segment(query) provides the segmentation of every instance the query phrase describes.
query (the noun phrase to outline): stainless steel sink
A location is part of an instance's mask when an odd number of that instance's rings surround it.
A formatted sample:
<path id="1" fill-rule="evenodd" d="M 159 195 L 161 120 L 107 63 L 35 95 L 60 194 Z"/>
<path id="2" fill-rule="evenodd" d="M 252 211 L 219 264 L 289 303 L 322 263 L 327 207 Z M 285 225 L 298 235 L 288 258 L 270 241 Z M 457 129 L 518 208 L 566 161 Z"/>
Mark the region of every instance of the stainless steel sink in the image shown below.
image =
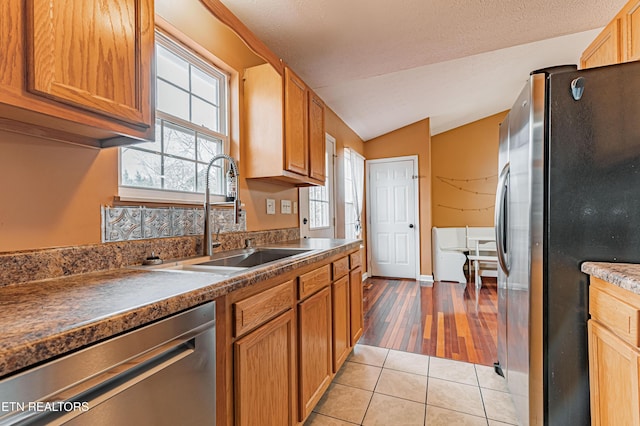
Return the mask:
<path id="1" fill-rule="evenodd" d="M 244 272 L 247 269 L 264 265 L 268 263 L 291 257 L 302 255 L 312 250 L 306 249 L 284 248 L 257 248 L 253 249 L 237 250 L 224 253 L 220 253 L 211 257 L 205 256 L 167 262 L 163 264 L 150 266 L 143 266 L 144 269 L 177 271 L 206 272 L 224 276 L 229 276 Z"/>
<path id="2" fill-rule="evenodd" d="M 212 266 L 235 267 L 239 267 L 248 268 L 257 266 L 274 261 L 308 252 L 310 250 L 299 249 L 259 248 L 249 252 L 212 260 L 196 264 L 199 266 Z"/>

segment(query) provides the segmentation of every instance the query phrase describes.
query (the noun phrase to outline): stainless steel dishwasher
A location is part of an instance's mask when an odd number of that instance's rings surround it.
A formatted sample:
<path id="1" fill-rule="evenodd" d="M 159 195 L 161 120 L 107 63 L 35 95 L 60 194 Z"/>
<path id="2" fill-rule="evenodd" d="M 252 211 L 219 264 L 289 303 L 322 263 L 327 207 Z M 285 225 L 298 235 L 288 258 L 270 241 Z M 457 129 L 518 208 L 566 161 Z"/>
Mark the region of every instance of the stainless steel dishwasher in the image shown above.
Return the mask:
<path id="1" fill-rule="evenodd" d="M 216 378 L 215 367 L 215 304 L 211 302 L 110 339 L 0 380 L 0 425 L 48 425 L 52 424 L 104 426 L 137 425 L 215 425 Z"/>

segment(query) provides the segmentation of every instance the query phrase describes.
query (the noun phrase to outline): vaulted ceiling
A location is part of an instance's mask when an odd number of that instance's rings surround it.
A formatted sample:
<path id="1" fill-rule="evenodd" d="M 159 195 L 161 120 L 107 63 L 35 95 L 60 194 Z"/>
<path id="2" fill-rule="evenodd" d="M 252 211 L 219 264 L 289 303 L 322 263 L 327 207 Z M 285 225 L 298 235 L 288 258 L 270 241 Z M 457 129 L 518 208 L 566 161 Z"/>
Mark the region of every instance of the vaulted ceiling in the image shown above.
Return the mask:
<path id="1" fill-rule="evenodd" d="M 577 63 L 581 52 L 625 4 L 624 0 L 396 0 L 223 0 L 221 1 L 279 56 L 285 60 L 328 105 L 342 119 L 365 141 L 430 116 L 432 134 L 440 133 L 510 108 L 531 70 L 559 64 Z"/>

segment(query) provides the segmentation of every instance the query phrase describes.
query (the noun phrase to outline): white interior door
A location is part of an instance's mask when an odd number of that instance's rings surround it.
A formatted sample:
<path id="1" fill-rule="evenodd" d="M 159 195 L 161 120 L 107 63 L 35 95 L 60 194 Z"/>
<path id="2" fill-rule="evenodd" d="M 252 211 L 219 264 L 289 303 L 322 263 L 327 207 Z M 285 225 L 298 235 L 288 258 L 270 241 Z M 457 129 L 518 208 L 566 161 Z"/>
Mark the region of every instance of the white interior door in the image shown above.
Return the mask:
<path id="1" fill-rule="evenodd" d="M 299 191 L 299 203 L 300 207 L 299 211 L 300 231 L 301 237 L 306 238 L 335 238 L 335 174 L 335 139 L 326 133 L 326 178 L 324 187 L 301 188 Z"/>
<path id="2" fill-rule="evenodd" d="M 419 275 L 419 234 L 417 201 L 418 195 L 417 177 L 418 173 L 417 157 L 411 156 L 367 161 L 367 180 L 368 184 L 367 209 L 369 220 L 368 240 L 370 244 L 370 263 L 372 275 L 379 276 L 417 279 Z"/>

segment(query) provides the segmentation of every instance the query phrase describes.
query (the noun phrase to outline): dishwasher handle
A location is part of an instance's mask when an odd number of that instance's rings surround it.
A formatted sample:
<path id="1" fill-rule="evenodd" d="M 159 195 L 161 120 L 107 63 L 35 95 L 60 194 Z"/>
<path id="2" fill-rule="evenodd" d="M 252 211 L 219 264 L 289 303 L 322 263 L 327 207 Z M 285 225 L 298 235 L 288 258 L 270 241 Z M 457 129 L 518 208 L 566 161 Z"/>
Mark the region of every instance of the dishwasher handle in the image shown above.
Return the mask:
<path id="1" fill-rule="evenodd" d="M 50 419 L 57 424 L 62 424 L 82 414 L 89 409 L 96 406 L 187 357 L 195 351 L 195 336 L 212 326 L 209 322 L 186 334 L 114 366 L 99 374 L 47 397 L 41 402 L 48 403 L 58 403 L 70 401 L 79 401 L 86 402 L 87 409 L 74 410 L 66 412 L 51 412 L 25 411 L 1 420 L 0 426 L 22 423 L 31 419 L 46 420 Z"/>

